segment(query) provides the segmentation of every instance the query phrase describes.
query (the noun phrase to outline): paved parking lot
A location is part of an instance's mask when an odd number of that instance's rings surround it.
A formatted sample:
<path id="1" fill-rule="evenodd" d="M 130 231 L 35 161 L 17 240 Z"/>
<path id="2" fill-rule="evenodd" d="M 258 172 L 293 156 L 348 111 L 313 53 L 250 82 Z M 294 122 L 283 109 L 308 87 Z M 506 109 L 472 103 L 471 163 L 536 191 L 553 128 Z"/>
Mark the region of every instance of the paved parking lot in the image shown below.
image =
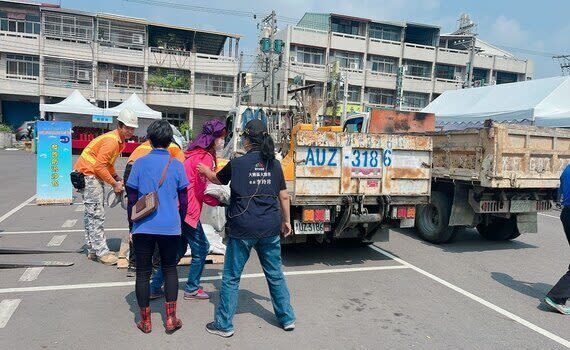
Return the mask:
<path id="1" fill-rule="evenodd" d="M 349 244 L 291 246 L 283 249 L 284 263 L 297 319 L 295 332 L 283 332 L 276 323 L 262 271 L 256 257 L 252 256 L 242 279 L 238 312 L 235 319 L 236 335 L 226 340 L 206 333 L 203 326 L 211 320 L 218 293 L 221 265 L 206 265 L 203 285 L 212 295 L 212 301 L 190 302 L 179 299 L 179 314 L 185 326 L 173 335 L 165 335 L 162 325 L 161 301 L 152 302 L 154 327 L 152 334 L 142 334 L 133 323 L 138 311 L 134 294 L 134 279 L 125 277 L 125 271 L 92 262 L 79 253 L 36 255 L 0 255 L 0 261 L 61 260 L 74 262 L 75 266 L 58 268 L 0 269 L 0 349 L 68 349 L 135 348 L 145 349 L 170 348 L 305 349 L 376 349 L 380 348 L 457 349 L 570 349 L 570 318 L 547 311 L 540 300 L 563 273 L 570 260 L 570 251 L 556 212 L 539 216 L 539 233 L 525 235 L 512 242 L 484 242 L 474 230 L 463 230 L 453 244 L 437 246 L 421 241 L 409 230 L 391 231 L 390 242 L 369 246 Z M 68 206 L 36 206 L 29 200 L 35 192 L 35 157 L 19 151 L 0 151 L 2 170 L 0 196 L 0 248 L 15 247 L 75 250 L 83 245 L 82 205 L 78 202 Z M 127 232 L 123 209 L 107 209 L 107 232 L 110 246 L 116 250 Z M 179 268 L 179 278 L 186 276 L 187 268 Z"/>

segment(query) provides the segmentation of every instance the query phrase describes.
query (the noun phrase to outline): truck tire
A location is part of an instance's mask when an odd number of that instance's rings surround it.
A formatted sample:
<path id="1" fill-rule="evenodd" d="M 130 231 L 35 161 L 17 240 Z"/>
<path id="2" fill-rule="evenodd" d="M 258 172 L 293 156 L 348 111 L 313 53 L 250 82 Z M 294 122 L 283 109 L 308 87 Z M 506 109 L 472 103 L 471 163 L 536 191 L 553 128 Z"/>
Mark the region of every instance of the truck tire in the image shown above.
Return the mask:
<path id="1" fill-rule="evenodd" d="M 520 234 L 517 227 L 517 223 L 516 216 L 513 216 L 509 219 L 493 217 L 488 223 L 481 223 L 476 226 L 478 231 L 481 236 L 488 240 L 495 241 L 502 241 L 511 240 L 517 238 Z"/>
<path id="2" fill-rule="evenodd" d="M 448 226 L 451 212 L 451 198 L 442 192 L 432 191 L 430 204 L 419 206 L 416 215 L 415 226 L 421 238 L 431 243 L 438 244 L 451 242 L 456 237 L 456 228 Z"/>

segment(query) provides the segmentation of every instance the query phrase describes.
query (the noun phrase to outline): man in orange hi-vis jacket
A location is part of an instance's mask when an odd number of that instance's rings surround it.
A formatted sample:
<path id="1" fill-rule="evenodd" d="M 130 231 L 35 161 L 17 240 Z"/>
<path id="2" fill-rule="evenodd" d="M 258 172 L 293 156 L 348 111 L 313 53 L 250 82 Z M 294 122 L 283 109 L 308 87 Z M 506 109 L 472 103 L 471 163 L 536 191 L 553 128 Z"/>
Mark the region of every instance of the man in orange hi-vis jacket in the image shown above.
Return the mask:
<path id="1" fill-rule="evenodd" d="M 85 177 L 85 187 L 82 191 L 85 209 L 84 213 L 85 239 L 89 259 L 100 262 L 106 265 L 115 265 L 118 257 L 108 249 L 104 229 L 104 183 L 109 184 L 117 194 L 124 190 L 124 181 L 117 175 L 114 165 L 124 148 L 125 140 L 129 139 L 134 135 L 134 131 L 138 126 L 138 119 L 134 112 L 128 109 L 123 109 L 117 118 L 118 124 L 117 129 L 106 133 L 92 140 L 84 150 L 74 166 L 74 170 L 83 173 Z"/>

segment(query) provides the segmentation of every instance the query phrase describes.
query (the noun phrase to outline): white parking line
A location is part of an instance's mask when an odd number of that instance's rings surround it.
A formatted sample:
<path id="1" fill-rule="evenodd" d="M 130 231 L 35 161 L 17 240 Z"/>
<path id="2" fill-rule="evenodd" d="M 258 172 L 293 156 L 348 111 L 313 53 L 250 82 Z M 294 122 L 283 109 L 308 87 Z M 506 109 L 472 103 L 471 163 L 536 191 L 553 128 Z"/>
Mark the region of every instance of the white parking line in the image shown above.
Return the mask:
<path id="1" fill-rule="evenodd" d="M 68 235 L 57 235 L 53 237 L 52 238 L 48 243 L 47 246 L 60 246 L 67 236 Z"/>
<path id="2" fill-rule="evenodd" d="M 2 216 L 0 218 L 0 222 L 2 222 L 15 213 L 22 208 L 35 199 L 36 196 L 34 195 L 19 205 Z"/>
<path id="3" fill-rule="evenodd" d="M 539 213 L 537 214 L 543 216 L 556 219 L 561 219 L 559 218 L 561 217 L 552 215 L 541 213 Z"/>
<path id="4" fill-rule="evenodd" d="M 8 288 L 0 289 L 0 294 L 12 293 L 33 292 L 67 290 L 81 289 L 104 288 L 117 287 L 134 286 L 135 282 L 133 281 L 126 281 L 124 282 L 114 282 L 94 283 L 67 285 L 60 285 L 44 286 L 30 287 Z M 389 270 L 408 269 L 408 266 L 400 265 L 394 266 L 379 266 L 352 268 L 325 269 L 319 270 L 313 270 L 289 271 L 283 272 L 286 276 L 309 275 L 331 274 L 340 273 L 374 271 Z M 264 273 L 255 273 L 253 274 L 245 274 L 240 277 L 243 279 L 265 277 Z M 222 276 L 209 276 L 201 278 L 201 282 L 220 280 Z M 187 278 L 181 278 L 178 282 L 186 282 Z"/>
<path id="5" fill-rule="evenodd" d="M 82 204 L 79 205 L 78 204 L 75 210 L 77 212 L 81 212 L 85 210 L 85 206 Z"/>
<path id="6" fill-rule="evenodd" d="M 12 231 L 0 232 L 0 236 L 5 235 L 9 235 L 30 234 L 34 234 L 55 233 L 83 233 L 85 229 L 69 229 L 67 230 L 48 230 L 26 231 Z M 128 228 L 105 228 L 105 231 L 128 231 Z"/>
<path id="7" fill-rule="evenodd" d="M 26 269 L 20 278 L 19 281 L 27 282 L 36 280 L 37 278 L 44 268 L 45 267 L 32 267 Z"/>
<path id="8" fill-rule="evenodd" d="M 70 228 L 74 227 L 78 220 L 76 219 L 68 219 L 62 224 L 62 228 Z"/>
<path id="9" fill-rule="evenodd" d="M 0 329 L 5 327 L 7 324 L 12 315 L 19 305 L 21 301 L 21 299 L 5 299 L 0 302 Z"/>
<path id="10" fill-rule="evenodd" d="M 570 349 L 570 341 L 567 340 L 540 327 L 516 315 L 473 294 L 442 279 L 403 260 L 389 253 L 378 247 L 371 245 L 370 248 L 389 258 L 394 260 L 407 267 L 463 295 L 514 321 L 548 338 Z"/>

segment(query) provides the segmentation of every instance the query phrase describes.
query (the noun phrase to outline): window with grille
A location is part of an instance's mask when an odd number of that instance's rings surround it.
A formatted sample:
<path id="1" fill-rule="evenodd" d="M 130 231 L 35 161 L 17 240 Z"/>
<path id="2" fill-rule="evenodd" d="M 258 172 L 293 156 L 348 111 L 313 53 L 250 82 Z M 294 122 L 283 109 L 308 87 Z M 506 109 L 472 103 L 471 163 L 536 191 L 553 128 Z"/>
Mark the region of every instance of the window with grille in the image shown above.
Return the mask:
<path id="1" fill-rule="evenodd" d="M 77 61 L 46 57 L 44 60 L 44 75 L 46 80 L 54 81 L 64 83 L 86 84 L 90 84 L 92 79 L 92 67 L 91 62 Z"/>
<path id="2" fill-rule="evenodd" d="M 43 23 L 44 31 L 44 35 L 48 37 L 64 39 L 69 39 L 83 41 L 93 41 L 93 19 L 89 17 L 76 15 L 53 13 L 44 13 L 44 19 Z"/>
<path id="3" fill-rule="evenodd" d="M 489 70 L 485 69 L 478 68 L 474 68 L 473 71 L 473 81 L 484 81 L 482 82 L 486 84 L 490 81 L 488 81 L 488 76 Z"/>
<path id="4" fill-rule="evenodd" d="M 403 95 L 403 99 L 402 104 L 404 107 L 421 108 L 426 107 L 429 101 L 429 94 L 414 92 L 404 92 Z"/>
<path id="5" fill-rule="evenodd" d="M 324 65 L 325 61 L 324 58 L 325 50 L 321 48 L 310 47 L 304 46 L 296 46 L 292 48 L 294 49 L 296 55 L 295 55 L 297 62 L 306 63 L 311 64 Z"/>
<path id="6" fill-rule="evenodd" d="M 391 106 L 395 104 L 395 91 L 393 90 L 374 88 L 367 88 L 368 99 L 368 103 L 374 104 L 385 105 L 391 105 Z"/>
<path id="7" fill-rule="evenodd" d="M 6 71 L 7 77 L 11 78 L 30 79 L 36 79 L 39 75 L 39 58 L 36 56 L 18 55 L 10 54 L 6 54 Z"/>
<path id="8" fill-rule="evenodd" d="M 361 100 L 361 86 L 349 85 L 348 90 L 348 94 L 347 101 L 350 102 L 355 102 L 359 103 Z M 341 101 L 345 100 L 344 99 L 344 88 L 340 87 L 338 95 L 338 99 Z"/>
<path id="9" fill-rule="evenodd" d="M 339 62 L 340 67 L 350 69 L 362 69 L 362 54 L 344 51 L 331 51 L 330 57 L 332 62 L 337 61 Z"/>
<path id="10" fill-rule="evenodd" d="M 372 38 L 394 41 L 401 41 L 402 29 L 398 27 L 380 24 L 378 23 L 370 23 L 369 36 Z"/>
<path id="11" fill-rule="evenodd" d="M 113 66 L 111 74 L 112 78 L 112 84 L 117 87 L 131 88 L 136 89 L 142 89 L 144 82 L 144 72 L 142 68 L 135 67 L 121 66 Z"/>
<path id="12" fill-rule="evenodd" d="M 3 31 L 32 34 L 40 34 L 40 24 L 39 15 L 12 12 L 0 11 L 0 30 Z"/>
<path id="13" fill-rule="evenodd" d="M 518 77 L 516 73 L 504 72 L 498 71 L 496 77 L 497 77 L 496 82 L 496 84 L 501 84 L 517 82 L 518 81 Z"/>
<path id="14" fill-rule="evenodd" d="M 406 68 L 406 75 L 410 76 L 423 77 L 427 77 L 427 78 L 431 77 L 431 70 L 432 66 L 430 62 L 419 61 L 411 60 L 404 60 L 404 65 Z"/>
<path id="15" fill-rule="evenodd" d="M 308 94 L 312 96 L 314 96 L 318 98 L 322 98 L 323 93 L 324 85 L 322 82 L 312 81 L 307 81 L 306 80 L 305 85 L 308 85 L 315 84 L 315 87 L 311 90 L 309 90 Z"/>
<path id="16" fill-rule="evenodd" d="M 234 78 L 230 76 L 215 75 L 211 74 L 195 73 L 195 93 L 198 94 L 216 95 L 225 96 L 233 96 Z"/>
<path id="17" fill-rule="evenodd" d="M 359 29 L 360 25 L 359 22 L 345 19 L 337 18 L 332 17 L 331 20 L 332 27 L 332 31 L 335 32 L 353 35 L 359 35 Z"/>
<path id="18" fill-rule="evenodd" d="M 369 64 L 370 69 L 375 72 L 378 72 L 394 74 L 397 73 L 398 60 L 397 58 L 389 57 L 382 56 L 370 55 L 368 59 L 370 63 Z"/>
<path id="19" fill-rule="evenodd" d="M 142 49 L 146 43 L 146 31 L 143 25 L 107 20 L 103 19 L 98 19 L 98 41 L 103 44 L 113 46 L 135 49 Z"/>
<path id="20" fill-rule="evenodd" d="M 459 80 L 461 73 L 461 68 L 456 66 L 450 65 L 440 64 L 436 64 L 435 69 L 435 77 L 437 78 L 451 80 Z"/>

